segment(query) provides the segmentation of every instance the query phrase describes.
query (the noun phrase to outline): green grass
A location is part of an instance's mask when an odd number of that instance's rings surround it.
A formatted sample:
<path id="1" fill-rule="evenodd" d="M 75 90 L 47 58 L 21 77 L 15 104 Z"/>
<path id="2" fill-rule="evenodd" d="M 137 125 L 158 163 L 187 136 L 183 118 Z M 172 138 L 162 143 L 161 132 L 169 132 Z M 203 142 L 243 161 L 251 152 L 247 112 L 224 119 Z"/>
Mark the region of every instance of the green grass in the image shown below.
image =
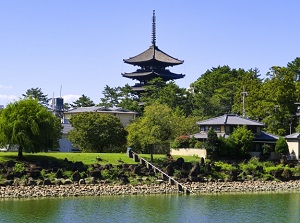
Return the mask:
<path id="1" fill-rule="evenodd" d="M 29 153 L 23 153 L 25 160 L 29 161 L 48 160 L 52 160 L 61 161 L 67 158 L 68 160 L 73 162 L 82 161 L 83 163 L 88 165 L 94 163 L 107 164 L 111 164 L 115 165 L 123 163 L 131 164 L 135 164 L 132 158 L 130 158 L 124 153 L 62 153 L 58 152 L 50 153 L 52 152 L 47 153 L 44 152 L 40 153 L 33 154 Z M 10 160 L 17 160 L 17 152 L 0 152 L 0 163 Z M 186 162 L 190 162 L 199 161 L 199 158 L 192 156 L 183 157 Z M 164 160 L 165 155 L 159 154 L 154 154 L 154 161 Z M 140 157 L 150 160 L 150 154 L 140 154 Z M 175 160 L 181 156 L 173 156 L 174 160 Z M 97 158 L 101 158 L 101 161 L 97 161 Z"/>

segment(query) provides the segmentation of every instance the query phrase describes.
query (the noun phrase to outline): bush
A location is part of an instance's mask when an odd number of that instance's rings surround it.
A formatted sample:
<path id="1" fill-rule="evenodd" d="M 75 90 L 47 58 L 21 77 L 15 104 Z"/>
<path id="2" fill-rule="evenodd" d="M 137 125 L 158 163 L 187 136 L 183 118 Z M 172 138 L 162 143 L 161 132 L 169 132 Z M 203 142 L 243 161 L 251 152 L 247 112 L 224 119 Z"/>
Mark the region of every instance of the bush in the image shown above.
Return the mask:
<path id="1" fill-rule="evenodd" d="M 172 148 L 189 148 L 190 144 L 190 137 L 186 135 L 184 135 L 180 136 L 176 137 L 176 138 L 172 144 Z"/>
<path id="2" fill-rule="evenodd" d="M 280 137 L 277 141 L 275 147 L 275 151 L 277 154 L 281 154 L 285 155 L 289 153 L 288 145 L 285 139 L 286 138 Z"/>
<path id="3" fill-rule="evenodd" d="M 25 167 L 23 163 L 15 163 L 15 164 L 14 168 L 13 168 L 15 172 L 19 173 L 23 173 L 25 171 Z"/>

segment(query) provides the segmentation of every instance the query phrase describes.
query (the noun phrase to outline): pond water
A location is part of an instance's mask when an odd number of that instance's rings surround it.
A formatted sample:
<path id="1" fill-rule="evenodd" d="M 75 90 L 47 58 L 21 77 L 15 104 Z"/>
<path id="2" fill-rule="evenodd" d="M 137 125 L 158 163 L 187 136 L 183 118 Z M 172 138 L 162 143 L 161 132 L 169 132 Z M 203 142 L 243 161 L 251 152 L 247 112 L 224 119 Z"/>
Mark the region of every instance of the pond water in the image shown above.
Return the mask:
<path id="1" fill-rule="evenodd" d="M 190 195 L 156 195 L 134 196 L 118 196 L 84 197 L 50 198 L 28 199 L 0 199 L 0 222 L 40 222 L 111 222 L 173 222 L 235 222 L 300 222 L 300 192 L 291 192 L 287 193 L 260 193 L 238 194 Z"/>

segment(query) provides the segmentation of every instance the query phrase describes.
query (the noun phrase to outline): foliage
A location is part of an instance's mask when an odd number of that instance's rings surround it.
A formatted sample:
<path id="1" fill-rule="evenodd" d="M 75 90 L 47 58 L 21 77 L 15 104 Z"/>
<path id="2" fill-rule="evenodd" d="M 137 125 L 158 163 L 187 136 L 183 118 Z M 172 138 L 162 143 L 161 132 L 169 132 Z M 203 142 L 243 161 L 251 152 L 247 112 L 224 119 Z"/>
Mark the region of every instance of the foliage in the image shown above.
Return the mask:
<path id="1" fill-rule="evenodd" d="M 213 159 L 218 155 L 219 151 L 219 142 L 220 142 L 216 132 L 211 128 L 210 128 L 207 133 L 207 140 L 205 146 L 206 152 L 207 150 L 208 158 L 209 156 L 212 160 Z"/>
<path id="2" fill-rule="evenodd" d="M 109 168 L 111 169 L 106 169 L 101 172 L 102 177 L 105 179 L 109 179 L 114 180 L 118 178 L 119 174 L 119 170 L 116 168 Z"/>
<path id="3" fill-rule="evenodd" d="M 83 94 L 82 96 L 71 104 L 71 107 L 75 108 L 78 107 L 86 107 L 95 106 L 94 102 L 88 97 Z"/>
<path id="4" fill-rule="evenodd" d="M 15 164 L 14 168 L 13 168 L 15 172 L 22 173 L 25 171 L 25 167 L 24 163 L 15 163 Z"/>
<path id="5" fill-rule="evenodd" d="M 240 126 L 236 128 L 229 137 L 229 141 L 230 140 L 234 143 L 234 147 L 237 148 L 241 155 L 243 155 L 247 154 L 248 151 L 254 138 L 254 135 L 251 130 L 248 130 L 246 126 Z"/>
<path id="6" fill-rule="evenodd" d="M 172 148 L 189 148 L 190 141 L 190 137 L 186 135 L 182 135 L 177 137 L 176 137 L 173 144 L 171 144 L 175 146 Z"/>
<path id="7" fill-rule="evenodd" d="M 85 152 L 119 152 L 125 149 L 127 132 L 125 130 L 119 118 L 111 115 L 105 115 L 97 113 L 91 112 L 84 112 L 71 117 L 70 122 L 74 128 L 68 134 L 68 139 L 72 142 L 74 146 Z"/>
<path id="8" fill-rule="evenodd" d="M 139 152 L 147 152 L 153 148 L 160 149 L 160 153 L 165 153 L 169 148 L 170 143 L 179 135 L 185 135 L 189 133 L 193 133 L 197 127 L 196 128 L 195 119 L 190 117 L 185 118 L 180 111 L 176 110 L 178 109 L 173 110 L 166 105 L 160 104 L 154 104 L 145 107 L 143 116 L 136 119 L 131 124 L 127 126 L 128 136 L 128 145 L 134 149 Z"/>
<path id="9" fill-rule="evenodd" d="M 276 143 L 275 147 L 275 151 L 277 154 L 281 154 L 286 155 L 289 153 L 288 145 L 284 137 L 279 137 L 279 138 Z"/>
<path id="10" fill-rule="evenodd" d="M 10 104 L 1 112 L 0 121 L 0 144 L 3 145 L 18 146 L 18 152 L 19 158 L 22 158 L 23 151 L 33 153 L 43 151 L 47 151 L 58 147 L 58 141 L 61 137 L 61 133 L 62 127 L 59 119 L 57 118 L 43 106 L 39 104 L 37 100 L 29 99 L 24 99 Z"/>
<path id="11" fill-rule="evenodd" d="M 150 81 L 147 84 L 144 88 L 145 88 L 145 92 L 141 94 L 141 101 L 148 105 L 158 104 L 162 104 L 166 105 L 173 110 L 177 109 L 182 110 L 185 116 L 189 116 L 191 114 L 191 110 L 192 106 L 190 98 L 191 94 L 187 90 L 183 88 L 179 88 L 173 81 L 171 81 L 167 83 L 160 78 L 155 78 Z"/>
<path id="12" fill-rule="evenodd" d="M 25 94 L 23 94 L 21 95 L 25 98 L 23 99 L 28 99 L 30 98 L 38 100 L 39 103 L 44 106 L 46 107 L 50 106 L 49 105 L 50 98 L 49 100 L 48 95 L 46 95 L 42 92 L 41 88 L 31 88 L 27 90 Z"/>
<path id="13" fill-rule="evenodd" d="M 220 161 L 216 162 L 213 164 L 218 167 L 221 167 L 219 168 L 223 171 L 228 171 L 237 170 L 237 167 L 227 163 Z"/>

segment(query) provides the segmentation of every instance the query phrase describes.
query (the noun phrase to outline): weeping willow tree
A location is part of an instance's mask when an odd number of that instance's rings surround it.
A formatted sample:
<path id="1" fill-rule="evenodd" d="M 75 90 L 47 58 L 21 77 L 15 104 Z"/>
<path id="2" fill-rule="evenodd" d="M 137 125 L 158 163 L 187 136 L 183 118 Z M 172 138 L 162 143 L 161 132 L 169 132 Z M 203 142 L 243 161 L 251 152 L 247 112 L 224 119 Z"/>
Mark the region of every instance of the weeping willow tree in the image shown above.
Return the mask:
<path id="1" fill-rule="evenodd" d="M 23 99 L 10 104 L 0 112 L 0 144 L 11 147 L 15 145 L 18 149 L 18 158 L 23 160 L 23 152 L 28 152 L 33 153 L 50 150 L 58 147 L 58 141 L 61 137 L 61 133 L 62 127 L 59 119 L 56 117 L 43 106 L 39 104 L 37 100 L 31 99 Z"/>

